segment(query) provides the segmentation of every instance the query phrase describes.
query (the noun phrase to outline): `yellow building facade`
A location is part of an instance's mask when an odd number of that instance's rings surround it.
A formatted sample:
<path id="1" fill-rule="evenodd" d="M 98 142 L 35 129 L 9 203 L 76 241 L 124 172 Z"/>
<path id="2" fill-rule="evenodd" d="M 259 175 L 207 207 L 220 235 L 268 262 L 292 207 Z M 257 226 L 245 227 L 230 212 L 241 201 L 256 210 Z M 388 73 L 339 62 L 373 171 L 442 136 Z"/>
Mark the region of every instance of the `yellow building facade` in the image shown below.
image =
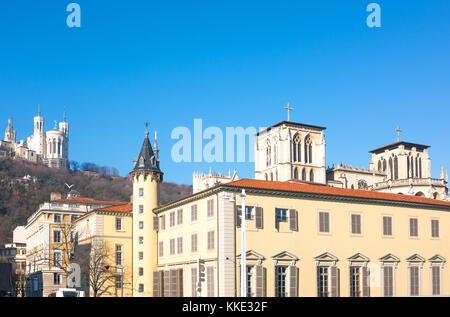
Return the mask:
<path id="1" fill-rule="evenodd" d="M 331 188 L 326 186 L 308 185 L 292 182 L 279 182 L 244 179 L 216 187 L 155 209 L 154 213 L 158 220 L 157 265 L 154 275 L 153 294 L 159 296 L 197 296 L 197 260 L 201 259 L 205 267 L 205 280 L 201 286 L 201 296 L 235 296 L 239 294 L 240 226 L 239 207 L 241 203 L 240 193 L 244 189 L 246 193 L 247 218 L 246 223 L 246 240 L 248 295 L 276 297 L 353 296 L 439 296 L 450 295 L 450 272 L 445 262 L 450 256 L 450 235 L 446 229 L 450 226 L 450 203 L 419 197 L 369 192 L 360 190 Z"/>
<path id="2" fill-rule="evenodd" d="M 129 297 L 133 295 L 132 270 L 132 256 L 133 252 L 132 235 L 133 228 L 132 207 L 132 203 L 126 203 L 121 205 L 105 207 L 93 210 L 83 215 L 74 222 L 74 230 L 76 233 L 76 254 L 75 262 L 79 262 L 81 269 L 81 287 L 90 296 L 113 297 Z M 122 292 L 122 277 L 123 279 L 123 295 Z"/>

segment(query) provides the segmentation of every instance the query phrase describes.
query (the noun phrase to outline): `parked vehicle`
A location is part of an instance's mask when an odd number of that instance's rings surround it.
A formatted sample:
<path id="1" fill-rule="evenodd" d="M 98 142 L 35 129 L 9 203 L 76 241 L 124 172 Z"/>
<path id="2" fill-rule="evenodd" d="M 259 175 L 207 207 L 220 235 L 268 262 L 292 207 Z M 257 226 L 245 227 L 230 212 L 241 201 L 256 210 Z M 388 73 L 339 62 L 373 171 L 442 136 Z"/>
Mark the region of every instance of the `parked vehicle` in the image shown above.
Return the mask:
<path id="1" fill-rule="evenodd" d="M 58 291 L 50 293 L 48 296 L 49 297 L 85 297 L 85 292 L 83 291 L 79 291 L 75 289 L 69 288 L 60 288 Z"/>

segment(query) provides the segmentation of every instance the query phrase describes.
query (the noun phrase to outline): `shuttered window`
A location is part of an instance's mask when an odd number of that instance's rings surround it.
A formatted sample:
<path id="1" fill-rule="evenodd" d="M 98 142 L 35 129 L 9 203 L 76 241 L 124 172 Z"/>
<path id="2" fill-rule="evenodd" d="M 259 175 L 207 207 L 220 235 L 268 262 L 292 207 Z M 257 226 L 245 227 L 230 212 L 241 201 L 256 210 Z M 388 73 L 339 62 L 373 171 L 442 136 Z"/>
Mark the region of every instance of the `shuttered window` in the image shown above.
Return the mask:
<path id="1" fill-rule="evenodd" d="M 177 211 L 177 225 L 182 225 L 183 223 L 183 210 L 181 209 Z"/>
<path id="2" fill-rule="evenodd" d="M 367 267 L 363 266 L 350 266 L 350 297 L 369 297 L 369 271 Z"/>
<path id="3" fill-rule="evenodd" d="M 255 227 L 258 229 L 263 229 L 263 208 L 260 207 L 256 207 L 255 210 Z"/>
<path id="4" fill-rule="evenodd" d="M 387 236 L 391 236 L 392 234 L 392 217 L 388 216 L 383 216 L 383 235 Z"/>
<path id="5" fill-rule="evenodd" d="M 214 216 L 214 201 L 215 200 L 211 199 L 207 201 L 207 217 L 209 218 Z"/>
<path id="6" fill-rule="evenodd" d="M 174 269 L 169 271 L 170 273 L 170 297 L 176 297 L 177 295 L 177 287 L 178 273 L 176 269 Z"/>
<path id="7" fill-rule="evenodd" d="M 174 255 L 175 253 L 175 239 L 171 239 L 170 242 L 170 255 Z"/>
<path id="8" fill-rule="evenodd" d="M 351 230 L 352 234 L 360 234 L 362 233 L 361 226 L 361 215 L 359 214 L 352 214 L 351 217 Z"/>
<path id="9" fill-rule="evenodd" d="M 215 244 L 214 231 L 209 231 L 207 234 L 207 249 L 210 250 L 214 250 L 215 246 Z"/>
<path id="10" fill-rule="evenodd" d="M 391 297 L 393 296 L 394 284 L 394 279 L 393 272 L 394 274 L 393 267 L 391 266 L 385 266 L 383 269 L 383 295 L 386 297 Z"/>
<path id="11" fill-rule="evenodd" d="M 432 295 L 441 295 L 441 271 L 441 267 L 437 266 L 432 266 L 431 275 L 432 275 L 431 280 L 432 278 Z"/>
<path id="12" fill-rule="evenodd" d="M 420 290 L 419 283 L 419 266 L 414 265 L 409 267 L 409 290 L 410 296 L 419 296 L 419 288 Z"/>
<path id="13" fill-rule="evenodd" d="M 409 219 L 410 231 L 410 236 L 413 237 L 417 237 L 418 235 L 418 219 L 416 218 L 411 218 Z"/>
<path id="14" fill-rule="evenodd" d="M 191 208 L 191 222 L 194 222 L 198 220 L 198 209 L 197 205 L 192 205 Z"/>
<path id="15" fill-rule="evenodd" d="M 215 296 L 214 281 L 214 267 L 207 267 L 207 296 L 209 297 L 213 297 Z"/>
<path id="16" fill-rule="evenodd" d="M 432 221 L 431 219 L 431 223 L 432 237 L 434 238 L 438 238 L 439 236 L 439 220 L 433 219 Z"/>
<path id="17" fill-rule="evenodd" d="M 265 289 L 266 285 L 266 279 L 265 268 L 264 268 L 260 265 L 255 265 L 253 273 L 255 277 L 255 279 L 254 277 L 255 283 L 254 287 L 255 291 L 254 293 L 256 297 L 265 297 L 266 295 Z"/>
<path id="18" fill-rule="evenodd" d="M 193 297 L 197 297 L 197 269 L 198 268 L 194 267 L 192 268 L 191 269 L 191 296 Z"/>
<path id="19" fill-rule="evenodd" d="M 182 237 L 178 237 L 177 240 L 177 252 L 178 254 L 182 254 L 183 252 L 183 239 Z"/>
<path id="20" fill-rule="evenodd" d="M 289 271 L 289 297 L 298 297 L 298 285 L 299 275 L 298 277 L 299 269 L 295 266 L 292 265 L 288 267 Z"/>
<path id="21" fill-rule="evenodd" d="M 164 297 L 169 297 L 171 296 L 170 287 L 171 286 L 170 279 L 170 271 L 165 271 L 163 272 L 164 288 Z"/>
<path id="22" fill-rule="evenodd" d="M 159 256 L 162 257 L 164 256 L 164 245 L 163 241 L 160 241 L 159 243 L 159 247 L 158 252 L 159 250 Z"/>
<path id="23" fill-rule="evenodd" d="M 330 232 L 329 213 L 330 212 L 319 212 L 319 232 L 324 233 L 328 233 Z"/>
<path id="24" fill-rule="evenodd" d="M 165 217 L 166 219 L 165 215 L 162 215 L 160 218 L 160 224 L 159 228 L 160 226 L 159 230 L 162 231 L 160 230 L 165 230 L 165 222 L 166 224 Z"/>
<path id="25" fill-rule="evenodd" d="M 328 297 L 329 295 L 329 271 L 327 266 L 318 266 L 317 269 L 317 291 L 318 297 Z"/>
<path id="26" fill-rule="evenodd" d="M 170 227 L 171 227 L 175 226 L 175 212 L 171 212 L 170 215 L 170 221 L 169 219 L 170 223 Z"/>
<path id="27" fill-rule="evenodd" d="M 197 252 L 198 250 L 197 245 L 198 247 L 198 235 L 196 234 L 192 234 L 191 237 L 191 252 Z"/>
<path id="28" fill-rule="evenodd" d="M 160 272 L 156 271 L 154 272 L 153 273 L 153 296 L 156 297 L 161 297 L 162 295 L 160 291 L 161 291 L 161 286 L 160 288 L 161 283 L 160 278 Z"/>
<path id="29" fill-rule="evenodd" d="M 298 214 L 297 210 L 291 209 L 289 211 L 289 220 L 290 230 L 293 231 L 298 231 Z"/>

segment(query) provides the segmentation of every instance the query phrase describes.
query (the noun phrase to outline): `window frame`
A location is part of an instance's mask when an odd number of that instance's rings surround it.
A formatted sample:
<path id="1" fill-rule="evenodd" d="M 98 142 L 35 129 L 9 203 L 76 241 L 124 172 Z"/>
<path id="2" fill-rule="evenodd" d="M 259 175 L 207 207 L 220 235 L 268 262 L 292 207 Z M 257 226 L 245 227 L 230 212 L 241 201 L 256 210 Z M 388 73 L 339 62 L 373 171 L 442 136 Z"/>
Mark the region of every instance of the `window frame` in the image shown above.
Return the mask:
<path id="1" fill-rule="evenodd" d="M 331 211 L 327 210 L 318 210 L 317 215 L 317 231 L 319 235 L 330 235 L 332 234 L 331 221 L 332 223 Z M 320 219 L 320 215 L 323 214 L 327 214 L 328 216 L 328 231 L 321 231 Z"/>

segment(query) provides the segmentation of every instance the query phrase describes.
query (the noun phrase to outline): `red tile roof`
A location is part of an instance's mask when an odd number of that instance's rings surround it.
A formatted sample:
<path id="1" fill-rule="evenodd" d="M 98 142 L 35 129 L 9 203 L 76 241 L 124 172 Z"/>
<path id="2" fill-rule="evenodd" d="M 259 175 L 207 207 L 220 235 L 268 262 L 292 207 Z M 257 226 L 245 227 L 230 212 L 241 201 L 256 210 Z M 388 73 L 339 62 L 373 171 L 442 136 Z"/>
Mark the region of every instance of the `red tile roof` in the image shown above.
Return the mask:
<path id="1" fill-rule="evenodd" d="M 113 206 L 126 204 L 126 202 L 106 201 L 102 201 L 96 200 L 89 198 L 77 197 L 79 198 L 74 198 L 60 199 L 52 201 L 53 202 L 71 203 L 90 204 L 107 205 L 111 205 Z"/>
<path id="2" fill-rule="evenodd" d="M 131 203 L 127 203 L 120 205 L 112 206 L 101 208 L 99 208 L 93 211 L 117 212 L 122 213 L 131 213 L 133 209 L 133 204 Z"/>
<path id="3" fill-rule="evenodd" d="M 394 201 L 438 205 L 450 207 L 450 202 L 440 200 L 436 200 L 422 197 L 397 194 L 383 193 L 371 191 L 351 189 L 345 189 L 326 186 L 309 185 L 289 182 L 268 181 L 248 179 L 242 179 L 237 181 L 224 184 L 223 186 L 271 190 L 305 193 L 329 195 L 335 196 L 370 199 Z"/>

